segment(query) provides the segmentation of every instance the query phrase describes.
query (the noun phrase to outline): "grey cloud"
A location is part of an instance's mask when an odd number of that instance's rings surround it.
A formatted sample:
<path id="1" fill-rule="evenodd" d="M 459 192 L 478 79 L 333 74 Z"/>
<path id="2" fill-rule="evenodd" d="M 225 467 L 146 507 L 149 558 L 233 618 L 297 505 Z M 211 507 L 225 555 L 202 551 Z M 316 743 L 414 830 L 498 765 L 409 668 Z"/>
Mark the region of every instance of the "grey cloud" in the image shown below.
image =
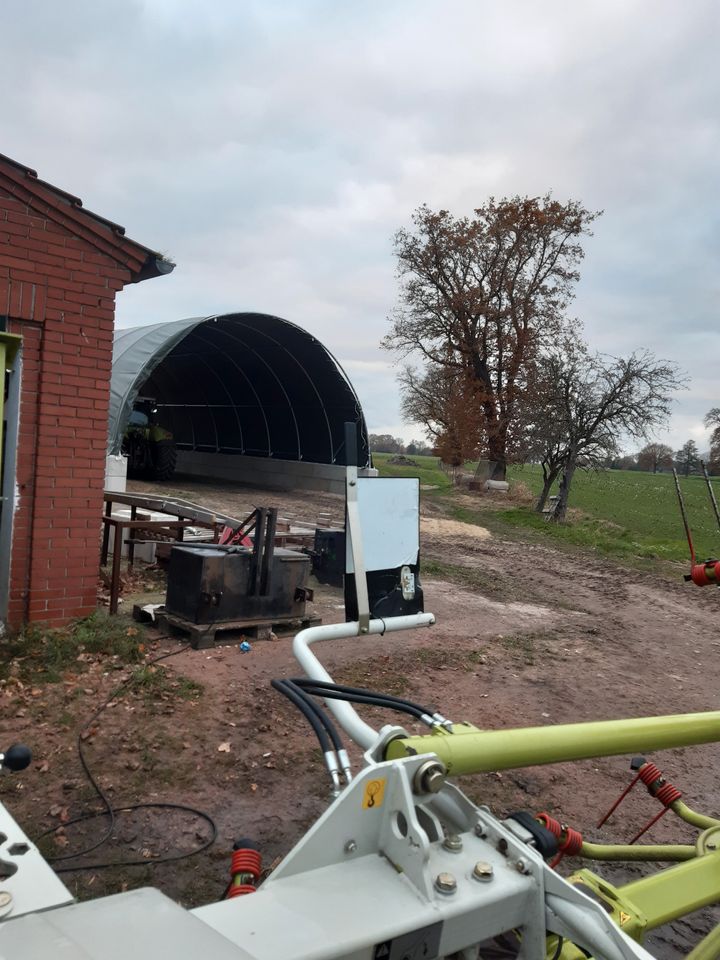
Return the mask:
<path id="1" fill-rule="evenodd" d="M 298 4 L 179 0 L 26 0 L 3 10 L 3 151 L 37 168 L 42 176 L 83 197 L 88 207 L 125 224 L 130 235 L 170 253 L 179 263 L 172 277 L 124 291 L 117 301 L 120 323 L 133 323 L 229 309 L 274 311 L 308 328 L 350 362 L 380 362 L 380 368 L 353 368 L 372 427 L 402 422 L 393 376 L 377 346 L 396 295 L 390 237 L 422 201 L 463 214 L 492 194 L 554 192 L 606 211 L 590 240 L 574 307 L 595 347 L 618 354 L 645 345 L 683 365 L 701 384 L 681 397 L 671 441 L 677 447 L 689 429 L 698 429 L 716 380 L 717 257 L 719 252 L 717 74 L 718 7 L 710 0 L 681 5 L 670 0 L 479 3 L 467 0 L 341 4 L 328 0 Z"/>

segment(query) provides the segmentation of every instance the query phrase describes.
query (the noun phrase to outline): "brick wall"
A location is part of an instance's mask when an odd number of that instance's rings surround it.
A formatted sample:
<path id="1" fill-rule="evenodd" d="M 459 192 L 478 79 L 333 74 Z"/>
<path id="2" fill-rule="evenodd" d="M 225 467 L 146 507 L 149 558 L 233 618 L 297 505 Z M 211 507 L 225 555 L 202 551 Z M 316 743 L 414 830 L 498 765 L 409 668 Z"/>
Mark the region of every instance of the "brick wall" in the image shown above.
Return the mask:
<path id="1" fill-rule="evenodd" d="M 23 335 L 20 422 L 16 472 L 18 496 L 14 518 L 8 622 L 15 625 L 26 619 L 59 625 L 76 616 L 88 614 L 95 608 L 112 352 L 115 293 L 131 280 L 130 271 L 84 236 L 58 223 L 51 209 L 41 210 L 0 187 L 0 314 L 10 317 L 9 331 Z"/>

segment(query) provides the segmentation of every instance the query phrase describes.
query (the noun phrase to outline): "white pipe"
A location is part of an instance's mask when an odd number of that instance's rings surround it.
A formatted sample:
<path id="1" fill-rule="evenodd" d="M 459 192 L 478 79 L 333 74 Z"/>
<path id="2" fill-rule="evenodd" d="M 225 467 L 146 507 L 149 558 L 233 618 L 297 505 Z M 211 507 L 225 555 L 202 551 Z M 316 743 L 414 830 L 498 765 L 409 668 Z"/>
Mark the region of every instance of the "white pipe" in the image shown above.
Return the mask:
<path id="1" fill-rule="evenodd" d="M 345 639 L 353 637 L 361 638 L 366 636 L 430 626 L 436 622 L 433 613 L 419 614 L 382 619 L 372 619 L 369 624 L 368 634 L 361 635 L 358 621 L 317 626 L 300 631 L 295 637 L 293 643 L 293 654 L 304 671 L 311 679 L 333 683 L 333 679 L 310 649 L 310 645 L 319 641 Z M 368 749 L 377 739 L 377 731 L 359 717 L 355 709 L 347 701 L 331 699 L 327 701 L 327 706 L 345 731 L 353 741 L 364 749 Z"/>

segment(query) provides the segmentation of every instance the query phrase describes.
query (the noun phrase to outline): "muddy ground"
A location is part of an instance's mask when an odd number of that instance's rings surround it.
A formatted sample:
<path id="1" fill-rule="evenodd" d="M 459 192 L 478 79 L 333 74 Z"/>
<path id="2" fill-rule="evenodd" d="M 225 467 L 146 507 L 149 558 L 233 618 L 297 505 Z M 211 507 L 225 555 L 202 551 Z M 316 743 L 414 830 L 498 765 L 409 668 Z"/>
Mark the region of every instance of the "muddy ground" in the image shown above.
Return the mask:
<path id="1" fill-rule="evenodd" d="M 426 605 L 438 618 L 431 630 L 338 643 L 322 652 L 329 670 L 337 678 L 435 703 L 448 716 L 492 728 L 716 709 L 720 677 L 717 591 L 701 592 L 676 580 L 625 568 L 584 551 L 561 552 L 543 544 L 501 539 L 469 525 L 446 523 L 446 499 L 426 499 L 421 550 L 428 567 L 442 573 L 423 577 Z M 245 835 L 258 841 L 267 867 L 286 852 L 327 805 L 327 788 L 319 752 L 302 719 L 269 687 L 270 678 L 297 675 L 288 638 L 254 643 L 250 654 L 229 645 L 209 651 L 184 650 L 167 661 L 159 683 L 122 693 L 91 727 L 84 744 L 90 765 L 115 806 L 144 801 L 185 803 L 209 813 L 217 825 L 218 839 L 208 851 L 178 863 L 153 863 L 159 857 L 185 851 L 207 838 L 207 827 L 195 817 L 178 812 L 146 810 L 119 816 L 111 841 L 85 859 L 88 864 L 139 858 L 145 866 L 64 874 L 67 884 L 81 898 L 152 883 L 190 907 L 222 896 L 233 839 Z M 92 797 L 76 757 L 76 732 L 131 669 L 123 664 L 89 656 L 63 683 L 30 688 L 11 682 L 2 685 L 2 741 L 22 740 L 32 745 L 36 759 L 29 771 L 0 782 L 0 796 L 32 837 L 87 810 Z M 500 816 L 514 809 L 548 810 L 599 842 L 627 840 L 660 807 L 640 788 L 601 831 L 593 825 L 630 780 L 627 758 L 558 765 L 467 778 L 462 785 L 477 802 L 488 803 Z M 320 513 L 340 522 L 343 501 L 327 494 L 268 494 L 245 488 L 186 483 L 176 485 L 180 495 L 239 517 L 258 502 L 278 505 L 282 513 L 313 522 Z M 719 746 L 711 745 L 654 755 L 690 804 L 708 812 L 718 811 Z M 719 915 L 710 910 L 651 935 L 647 947 L 662 960 L 679 959 Z M 101 829 L 102 820 L 68 827 L 43 849 L 60 857 L 89 844 Z M 669 814 L 649 833 L 647 840 L 692 842 L 692 831 Z M 314 606 L 325 623 L 343 618 L 341 591 L 319 588 Z M 147 657 L 179 650 L 181 643 L 149 632 Z M 596 871 L 615 883 L 638 875 L 638 869 L 597 866 Z M 389 718 L 374 712 L 377 725 Z"/>

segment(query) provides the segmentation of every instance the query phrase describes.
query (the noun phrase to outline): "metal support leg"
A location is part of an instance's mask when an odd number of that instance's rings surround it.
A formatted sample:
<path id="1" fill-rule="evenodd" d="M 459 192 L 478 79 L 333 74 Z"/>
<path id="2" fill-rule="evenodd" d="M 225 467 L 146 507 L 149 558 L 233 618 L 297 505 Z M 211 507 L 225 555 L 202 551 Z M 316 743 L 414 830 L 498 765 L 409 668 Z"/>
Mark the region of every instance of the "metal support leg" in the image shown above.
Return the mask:
<path id="1" fill-rule="evenodd" d="M 110 600 L 110 606 L 109 610 L 110 614 L 117 614 L 120 583 L 121 559 L 123 529 L 121 523 L 113 522 L 114 532 L 113 555 L 111 577 Z"/>

